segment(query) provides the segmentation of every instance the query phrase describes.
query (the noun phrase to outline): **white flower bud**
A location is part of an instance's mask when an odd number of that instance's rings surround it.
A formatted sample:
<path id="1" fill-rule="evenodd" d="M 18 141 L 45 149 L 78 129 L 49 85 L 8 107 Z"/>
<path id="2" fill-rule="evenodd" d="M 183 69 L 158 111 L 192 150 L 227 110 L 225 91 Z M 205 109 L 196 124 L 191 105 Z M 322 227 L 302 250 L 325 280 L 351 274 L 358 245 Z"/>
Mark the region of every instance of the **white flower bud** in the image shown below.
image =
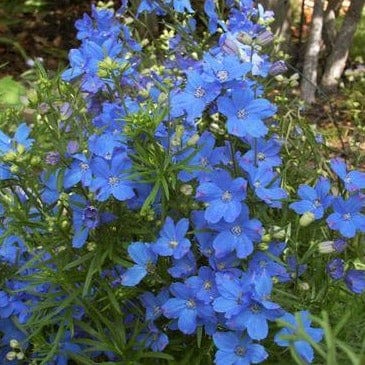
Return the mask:
<path id="1" fill-rule="evenodd" d="M 16 359 L 16 355 L 17 355 L 15 351 L 11 351 L 6 354 L 6 358 L 8 361 L 12 361 Z"/>
<path id="2" fill-rule="evenodd" d="M 320 243 L 319 242 L 318 248 L 319 252 L 323 254 L 329 254 L 335 252 L 334 243 L 334 241 L 325 241 Z"/>
<path id="3" fill-rule="evenodd" d="M 305 227 L 309 226 L 311 223 L 315 221 L 315 216 L 314 214 L 310 212 L 305 212 L 300 218 L 299 222 L 300 226 Z"/>

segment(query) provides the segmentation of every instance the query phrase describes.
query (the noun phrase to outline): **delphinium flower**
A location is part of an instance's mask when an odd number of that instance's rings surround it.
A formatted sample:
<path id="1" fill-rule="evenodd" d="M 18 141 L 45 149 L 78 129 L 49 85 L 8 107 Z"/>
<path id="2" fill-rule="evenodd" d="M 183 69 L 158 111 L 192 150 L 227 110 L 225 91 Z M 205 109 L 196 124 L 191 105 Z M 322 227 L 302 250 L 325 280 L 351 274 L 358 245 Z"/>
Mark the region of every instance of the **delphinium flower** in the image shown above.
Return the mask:
<path id="1" fill-rule="evenodd" d="M 33 145 L 34 139 L 29 138 L 31 130 L 27 124 L 21 123 L 17 128 L 14 134 L 13 138 L 11 138 L 5 134 L 0 130 L 0 154 L 4 154 L 10 151 L 14 151 L 15 152 L 17 148 L 21 145 L 27 150 Z"/>
<path id="2" fill-rule="evenodd" d="M 335 158 L 330 161 L 330 165 L 332 169 L 336 174 L 343 182 L 347 191 L 352 192 L 357 191 L 361 189 L 365 189 L 365 173 L 358 171 L 352 171 L 348 172 L 347 169 L 346 164 L 344 160 L 339 158 Z"/>
<path id="3" fill-rule="evenodd" d="M 172 94 L 171 99 L 171 115 L 174 117 L 179 117 L 186 113 L 187 121 L 190 123 L 201 116 L 207 105 L 215 99 L 220 94 L 220 84 L 208 75 L 201 75 L 198 71 L 194 70 L 187 73 L 187 82 L 184 90 Z"/>
<path id="4" fill-rule="evenodd" d="M 64 185 L 65 189 L 71 188 L 80 182 L 82 183 L 82 186 L 86 187 L 90 186 L 92 179 L 92 172 L 90 166 L 90 159 L 83 154 L 76 154 L 72 155 L 73 161 L 70 166 L 66 170 L 64 176 Z"/>
<path id="5" fill-rule="evenodd" d="M 168 5 L 170 5 L 172 2 L 173 8 L 176 12 L 183 13 L 187 12 L 189 13 L 193 13 L 194 11 L 191 6 L 190 1 L 191 0 L 164 0 L 164 3 Z"/>
<path id="6" fill-rule="evenodd" d="M 143 305 L 146 311 L 145 316 L 146 321 L 154 321 L 159 318 L 162 314 L 162 305 L 167 302 L 170 297 L 168 289 L 163 289 L 156 295 L 150 292 L 144 292 L 139 298 Z"/>
<path id="7" fill-rule="evenodd" d="M 287 245 L 283 242 L 273 242 L 269 244 L 267 251 L 258 251 L 253 254 L 250 258 L 249 265 L 248 267 L 250 271 L 259 273 L 265 270 L 267 274 L 274 278 L 280 282 L 287 282 L 291 280 L 290 276 L 285 267 L 284 264 L 280 264 L 279 256 L 284 250 Z"/>
<path id="8" fill-rule="evenodd" d="M 310 337 L 313 342 L 317 342 L 321 341 L 323 334 L 323 330 L 319 328 L 315 328 L 311 327 L 311 322 L 310 315 L 308 311 L 301 311 L 295 316 L 289 313 L 287 313 L 279 319 L 287 323 L 287 325 L 278 332 L 275 336 L 274 340 L 276 344 L 280 346 L 285 347 L 292 345 L 296 351 L 305 362 L 311 363 L 314 357 L 314 353 L 312 348 L 308 341 L 302 338 L 299 332 L 298 334 L 300 328 L 306 335 Z M 284 338 L 284 336 L 293 336 L 293 339 Z"/>
<path id="9" fill-rule="evenodd" d="M 242 330 L 246 329 L 250 338 L 257 340 L 261 340 L 267 337 L 269 329 L 268 321 L 273 321 L 283 315 L 283 311 L 277 303 L 270 301 L 270 297 L 273 285 L 272 280 L 265 270 L 258 273 L 257 272 L 244 274 L 242 278 L 246 280 L 251 284 L 248 299 L 239 314 L 234 315 L 226 321 L 226 325 L 231 329 L 238 330 Z"/>
<path id="10" fill-rule="evenodd" d="M 351 196 L 346 200 L 341 197 L 334 198 L 332 205 L 334 212 L 328 217 L 326 221 L 329 227 L 334 230 L 338 230 L 343 236 L 347 238 L 351 238 L 355 236 L 357 231 L 365 232 L 365 216 L 361 213 L 363 206 L 363 199 L 360 195 L 356 194 Z"/>
<path id="11" fill-rule="evenodd" d="M 218 108 L 219 112 L 226 116 L 227 120 L 226 124 L 228 133 L 240 137 L 250 136 L 253 137 L 262 137 L 266 135 L 268 131 L 268 129 L 263 120 L 274 115 L 276 111 L 276 107 L 267 100 L 262 98 L 256 99 L 253 91 L 246 88 L 234 93 L 229 96 L 225 95 L 218 98 Z"/>
<path id="12" fill-rule="evenodd" d="M 231 274 L 232 273 L 216 273 L 216 284 L 218 292 L 218 296 L 214 299 L 213 303 L 213 307 L 216 312 L 220 313 L 224 313 L 225 318 L 229 319 L 240 314 L 246 308 L 250 301 L 251 295 L 251 291 L 252 287 L 250 282 L 246 277 L 242 278 L 237 277 Z"/>
<path id="13" fill-rule="evenodd" d="M 132 242 L 128 247 L 128 254 L 133 260 L 136 264 L 126 270 L 123 274 L 121 278 L 121 284 L 125 286 L 134 286 L 138 284 L 147 274 L 153 272 L 155 269 L 155 265 L 157 261 L 157 257 L 155 253 L 151 250 L 151 244 L 147 243 L 139 242 Z"/>
<path id="14" fill-rule="evenodd" d="M 7 235 L 2 241 L 0 247 L 0 258 L 2 262 L 6 262 L 12 264 L 20 263 L 18 262 L 22 259 L 22 255 L 28 251 L 22 239 L 15 235 Z M 0 232 L 1 234 L 1 229 Z"/>
<path id="15" fill-rule="evenodd" d="M 198 275 L 189 277 L 186 281 L 186 284 L 191 287 L 196 294 L 196 298 L 206 303 L 210 303 L 216 297 L 218 293 L 216 288 L 215 279 L 215 275 L 214 271 L 210 268 L 205 266 L 201 266 Z"/>
<path id="16" fill-rule="evenodd" d="M 283 205 L 280 200 L 285 199 L 287 195 L 286 191 L 280 187 L 280 179 L 277 173 L 273 171 L 273 169 L 263 164 L 256 168 L 249 165 L 245 168 L 248 174 L 248 180 L 255 193 L 257 197 L 264 201 L 268 206 L 275 208 L 279 208 Z"/>
<path id="17" fill-rule="evenodd" d="M 219 20 L 218 15 L 216 9 L 216 5 L 214 0 L 205 0 L 204 5 L 204 11 L 208 18 L 208 29 L 211 34 L 215 33 L 217 29 Z"/>
<path id="18" fill-rule="evenodd" d="M 277 139 L 273 138 L 268 139 L 262 138 L 252 138 L 246 137 L 244 140 L 250 143 L 251 149 L 242 155 L 238 151 L 236 154 L 236 159 L 241 167 L 245 170 L 246 166 L 259 166 L 264 164 L 269 167 L 273 167 L 281 165 L 281 158 L 279 154 L 281 146 Z"/>
<path id="19" fill-rule="evenodd" d="M 241 62 L 236 56 L 230 55 L 220 54 L 219 56 L 213 57 L 213 55 L 206 53 L 203 59 L 203 67 L 207 74 L 211 75 L 213 77 L 222 84 L 227 83 L 231 81 L 238 80 L 242 80 L 245 75 L 249 72 L 251 68 L 251 64 L 247 62 Z"/>
<path id="20" fill-rule="evenodd" d="M 161 256 L 172 256 L 176 259 L 180 259 L 189 252 L 191 244 L 189 240 L 185 236 L 188 230 L 189 226 L 189 220 L 185 218 L 180 219 L 175 226 L 171 217 L 167 217 L 163 227 L 160 232 L 160 236 L 158 240 L 152 245 L 152 250 L 157 254 Z"/>
<path id="21" fill-rule="evenodd" d="M 5 318 L 9 318 L 12 316 L 17 316 L 20 323 L 25 323 L 27 318 L 29 309 L 27 305 L 25 305 L 21 299 L 22 295 L 21 293 L 17 294 L 11 295 L 2 290 L 0 292 L 0 318 L 4 319 Z"/>
<path id="22" fill-rule="evenodd" d="M 293 255 L 288 255 L 286 258 L 287 270 L 290 275 L 293 279 L 298 278 L 302 275 L 304 274 L 304 273 L 307 269 L 307 264 L 300 264 L 297 257 Z"/>
<path id="23" fill-rule="evenodd" d="M 190 181 L 194 178 L 198 178 L 200 182 L 201 181 L 207 180 L 212 172 L 215 165 L 219 164 L 222 159 L 222 151 L 220 147 L 215 148 L 215 139 L 213 135 L 209 132 L 205 131 L 200 137 L 195 147 L 195 151 L 193 148 L 189 148 L 186 152 L 176 157 L 178 161 L 183 159 L 188 158 L 188 165 L 192 167 L 191 172 L 186 169 L 179 172 L 179 179 L 184 182 Z"/>
<path id="24" fill-rule="evenodd" d="M 365 290 L 365 270 L 349 269 L 351 270 L 347 270 L 345 276 L 344 280 L 347 287 L 353 292 L 357 294 L 362 294 Z"/>
<path id="25" fill-rule="evenodd" d="M 41 198 L 43 202 L 47 204 L 51 204 L 55 203 L 58 199 L 60 195 L 58 180 L 60 176 L 60 170 L 58 169 L 50 174 L 46 174 L 45 170 L 41 175 L 40 177 L 43 188 L 41 194 Z"/>
<path id="26" fill-rule="evenodd" d="M 172 258 L 172 266 L 166 271 L 174 278 L 186 278 L 196 273 L 197 267 L 196 259 L 192 251 L 190 251 L 185 255 L 179 259 Z"/>
<path id="27" fill-rule="evenodd" d="M 99 157 L 97 157 L 92 160 L 91 167 L 93 173 L 95 177 L 90 186 L 91 191 L 95 192 L 97 201 L 106 201 L 111 196 L 120 201 L 124 201 L 133 198 L 135 195 L 132 182 L 130 181 L 128 173 L 130 172 L 131 166 L 131 161 L 125 153 L 118 153 L 112 156 L 111 162 Z"/>
<path id="28" fill-rule="evenodd" d="M 195 332 L 199 321 L 207 321 L 209 322 L 214 321 L 215 317 L 213 309 L 211 306 L 196 298 L 196 293 L 189 285 L 182 283 L 174 283 L 170 285 L 170 290 L 174 297 L 169 299 L 162 307 L 163 315 L 168 318 L 177 319 L 177 325 L 179 330 L 185 334 L 191 334 Z"/>
<path id="29" fill-rule="evenodd" d="M 326 267 L 326 271 L 331 278 L 335 280 L 338 280 L 343 278 L 345 274 L 345 264 L 344 260 L 339 258 L 334 258 L 336 259 L 333 259 L 328 263 Z"/>
<path id="30" fill-rule="evenodd" d="M 205 202 L 209 204 L 205 211 L 204 218 L 211 223 L 216 223 L 223 218 L 227 222 L 233 222 L 240 215 L 242 208 L 242 202 L 246 195 L 246 186 L 247 184 L 245 179 L 241 177 L 234 179 L 230 176 L 229 172 L 224 170 L 219 170 L 212 173 L 211 182 L 202 183 L 197 187 L 196 199 Z"/>
<path id="31" fill-rule="evenodd" d="M 307 185 L 300 185 L 298 189 L 298 195 L 302 200 L 291 204 L 288 206 L 292 209 L 298 214 L 303 214 L 309 212 L 314 214 L 315 219 L 319 219 L 323 217 L 326 209 L 332 204 L 333 196 L 329 195 L 330 190 L 331 186 L 329 180 L 325 178 L 321 177 L 317 182 L 314 188 Z"/>
<path id="32" fill-rule="evenodd" d="M 268 356 L 268 354 L 262 345 L 253 343 L 252 340 L 241 332 L 234 332 L 230 331 L 228 332 L 216 332 L 213 336 L 213 340 L 215 345 L 218 349 L 215 356 L 215 363 L 218 365 L 246 365 L 259 363 L 265 360 Z"/>
<path id="33" fill-rule="evenodd" d="M 163 351 L 169 342 L 168 336 L 164 332 L 157 328 L 157 327 L 153 322 L 149 322 L 145 330 L 140 333 L 136 338 L 139 344 L 143 344 L 145 348 L 149 348 L 155 352 L 159 352 Z"/>
<path id="34" fill-rule="evenodd" d="M 101 214 L 98 209 L 89 202 L 86 201 L 86 199 L 79 195 L 72 195 L 70 201 L 70 205 L 72 209 L 73 215 L 73 223 L 74 235 L 72 241 L 72 247 L 79 248 L 83 247 L 89 235 L 90 230 L 96 229 L 99 225 L 111 222 L 115 217 L 113 214 L 105 212 Z"/>
<path id="35" fill-rule="evenodd" d="M 213 247 L 215 251 L 215 256 L 219 258 L 223 257 L 231 252 L 235 251 L 238 258 L 242 259 L 247 257 L 253 252 L 254 248 L 253 244 L 261 240 L 263 229 L 260 221 L 256 219 L 249 219 L 249 212 L 247 206 L 242 205 L 241 212 L 234 222 L 230 223 L 223 222 L 212 226 L 214 230 L 219 232 L 214 239 L 213 243 Z"/>

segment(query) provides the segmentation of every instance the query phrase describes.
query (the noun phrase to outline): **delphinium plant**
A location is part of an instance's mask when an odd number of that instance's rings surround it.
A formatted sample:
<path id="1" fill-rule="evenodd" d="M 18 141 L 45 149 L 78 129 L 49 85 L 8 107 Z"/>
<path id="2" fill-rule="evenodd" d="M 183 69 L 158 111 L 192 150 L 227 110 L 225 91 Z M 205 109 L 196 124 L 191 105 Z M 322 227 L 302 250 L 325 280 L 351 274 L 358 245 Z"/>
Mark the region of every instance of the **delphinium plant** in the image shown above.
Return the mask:
<path id="1" fill-rule="evenodd" d="M 205 1 L 199 11 L 188 1 L 141 0 L 133 9 L 125 0 L 117 11 L 102 7 L 92 7 L 92 13 L 75 22 L 81 46 L 69 52 L 70 66 L 59 78 L 49 78 L 41 68 L 35 90 L 29 96 L 29 108 L 35 109 L 37 117 L 33 124 L 19 122 L 0 134 L 1 291 L 0 300 L 1 362 L 5 364 L 228 364 L 282 363 L 359 364 L 365 350 L 364 331 L 360 321 L 365 292 L 364 241 L 365 224 L 364 207 L 365 173 L 352 169 L 342 158 L 323 159 L 319 138 L 282 114 L 266 94 L 274 76 L 285 71 L 285 63 L 267 56 L 273 37 L 268 27 L 274 16 L 250 0 Z M 157 35 L 144 23 L 157 18 L 160 28 Z"/>

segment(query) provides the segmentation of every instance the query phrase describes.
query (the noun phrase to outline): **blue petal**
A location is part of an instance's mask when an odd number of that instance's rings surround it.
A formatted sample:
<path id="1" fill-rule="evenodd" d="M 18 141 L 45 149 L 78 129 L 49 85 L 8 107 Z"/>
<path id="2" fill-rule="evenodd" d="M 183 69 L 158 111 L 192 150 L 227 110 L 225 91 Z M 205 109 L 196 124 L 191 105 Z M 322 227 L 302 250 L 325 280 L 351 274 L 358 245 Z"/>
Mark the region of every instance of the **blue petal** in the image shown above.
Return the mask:
<path id="1" fill-rule="evenodd" d="M 134 266 L 128 269 L 127 270 L 122 276 L 122 280 L 121 281 L 122 285 L 127 286 L 134 286 L 136 285 L 146 276 L 147 272 L 145 268 L 139 265 L 134 265 Z"/>

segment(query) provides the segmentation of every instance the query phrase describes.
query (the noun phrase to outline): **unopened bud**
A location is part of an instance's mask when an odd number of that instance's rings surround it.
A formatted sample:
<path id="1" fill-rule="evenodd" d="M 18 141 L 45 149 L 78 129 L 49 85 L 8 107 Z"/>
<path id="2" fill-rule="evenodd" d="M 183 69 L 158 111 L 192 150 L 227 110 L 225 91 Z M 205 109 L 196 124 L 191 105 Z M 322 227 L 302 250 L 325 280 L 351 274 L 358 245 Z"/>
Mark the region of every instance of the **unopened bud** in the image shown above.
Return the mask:
<path id="1" fill-rule="evenodd" d="M 288 70 L 284 61 L 280 60 L 281 61 L 277 61 L 272 64 L 269 70 L 269 74 L 273 76 L 275 76 L 284 73 Z"/>
<path id="2" fill-rule="evenodd" d="M 192 186 L 189 184 L 185 184 L 180 187 L 180 193 L 181 191 L 184 195 L 189 196 L 192 194 L 193 190 Z"/>
<path id="3" fill-rule="evenodd" d="M 304 291 L 308 291 L 310 288 L 310 287 L 309 283 L 305 282 L 302 282 L 298 284 L 299 289 L 300 289 Z"/>
<path id="4" fill-rule="evenodd" d="M 315 215 L 311 212 L 305 212 L 300 218 L 299 223 L 302 227 L 306 227 L 310 225 L 311 223 L 315 221 Z"/>
<path id="5" fill-rule="evenodd" d="M 262 32 L 256 37 L 256 42 L 262 46 L 268 45 L 269 44 L 273 41 L 274 37 L 272 33 L 270 31 L 266 30 Z"/>
<path id="6" fill-rule="evenodd" d="M 334 245 L 334 241 L 325 241 L 320 243 L 319 242 L 318 248 L 319 252 L 323 254 L 329 254 L 335 252 Z"/>
<path id="7" fill-rule="evenodd" d="M 18 352 L 16 356 L 17 359 L 19 360 L 23 360 L 25 356 L 23 352 Z"/>
<path id="8" fill-rule="evenodd" d="M 19 348 L 20 346 L 19 342 L 17 342 L 19 341 L 15 339 L 11 339 L 10 342 L 10 347 L 14 349 Z"/>
<path id="9" fill-rule="evenodd" d="M 285 238 L 286 237 L 286 233 L 285 229 L 278 226 L 274 226 L 272 229 L 272 237 L 276 239 L 281 240 Z"/>
<path id="10" fill-rule="evenodd" d="M 11 351 L 6 354 L 6 358 L 8 361 L 12 361 L 16 359 L 16 354 L 17 356 L 16 352 L 12 351 Z"/>

